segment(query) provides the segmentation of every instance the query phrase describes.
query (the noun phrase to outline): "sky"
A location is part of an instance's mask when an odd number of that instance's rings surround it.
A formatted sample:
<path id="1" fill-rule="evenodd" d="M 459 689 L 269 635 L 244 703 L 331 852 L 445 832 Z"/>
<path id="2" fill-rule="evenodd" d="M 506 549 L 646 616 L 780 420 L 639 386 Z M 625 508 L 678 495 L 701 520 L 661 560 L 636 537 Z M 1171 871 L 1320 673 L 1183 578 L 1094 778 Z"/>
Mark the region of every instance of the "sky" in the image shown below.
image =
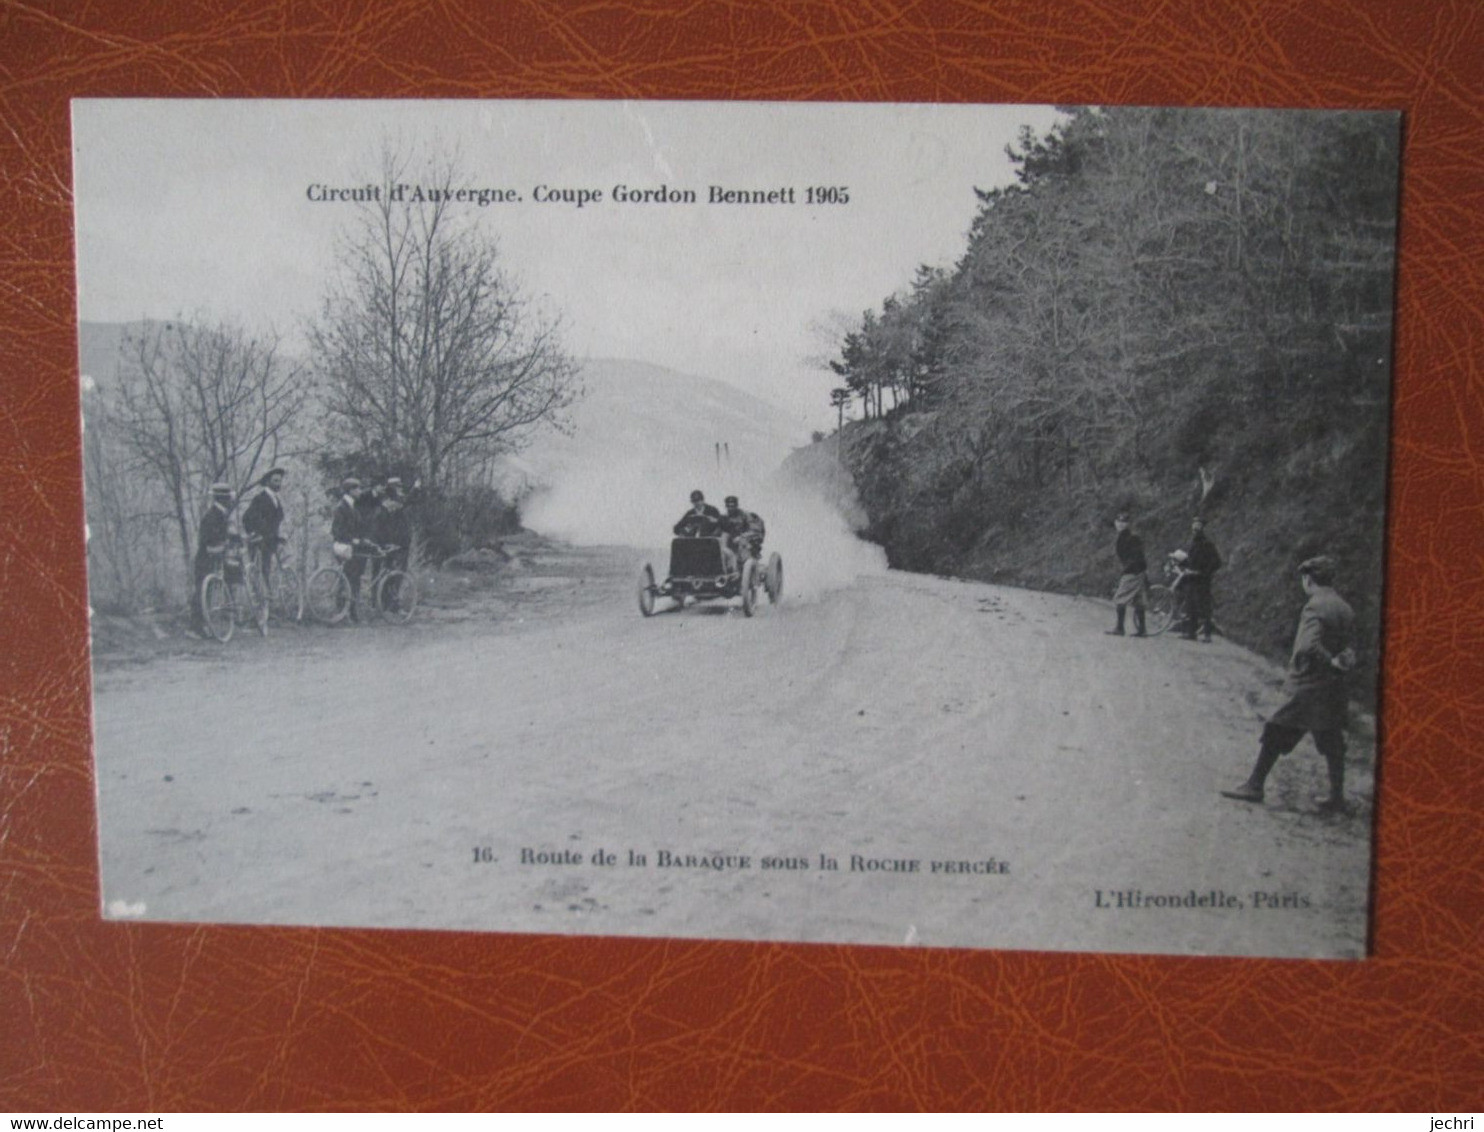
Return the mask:
<path id="1" fill-rule="evenodd" d="M 311 198 L 380 181 L 380 153 L 389 146 L 411 161 L 410 184 L 429 155 L 453 155 L 466 186 L 507 190 L 518 201 L 457 204 L 459 218 L 493 237 L 521 291 L 563 322 L 565 347 L 574 357 L 623 357 L 725 381 L 785 408 L 806 430 L 833 426 L 828 390 L 837 382 L 812 361 L 831 352 L 816 329 L 859 314 L 909 285 L 918 265 L 950 266 L 963 252 L 976 205 L 973 189 L 1008 184 L 1014 174 L 1004 152 L 1024 124 L 1043 134 L 1058 118 L 1052 107 L 863 104 L 465 101 L 79 100 L 73 110 L 80 319 L 107 322 L 199 315 L 278 335 L 297 350 L 337 268 L 337 245 L 354 226 L 358 204 Z M 615 188 L 693 190 L 696 204 L 623 203 L 613 200 Z M 793 204 L 708 204 L 711 187 L 761 193 L 792 189 Z M 536 200 L 542 188 L 603 194 L 582 204 Z M 846 191 L 848 203 L 807 203 L 809 187 Z"/>

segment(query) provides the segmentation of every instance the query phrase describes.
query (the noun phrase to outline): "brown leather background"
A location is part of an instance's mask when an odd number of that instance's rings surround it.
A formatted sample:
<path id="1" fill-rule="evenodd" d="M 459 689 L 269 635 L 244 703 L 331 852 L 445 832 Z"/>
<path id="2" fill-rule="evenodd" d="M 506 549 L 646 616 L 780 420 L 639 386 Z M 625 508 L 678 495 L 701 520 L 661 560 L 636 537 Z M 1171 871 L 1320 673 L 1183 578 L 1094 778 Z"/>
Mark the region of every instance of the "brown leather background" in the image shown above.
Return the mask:
<path id="1" fill-rule="evenodd" d="M 58 1111 L 325 1108 L 1469 1108 L 1484 1098 L 1484 873 L 1479 814 L 1484 808 L 1484 381 L 1484 129 L 1484 7 L 1470 0 L 1006 0 L 1002 2 L 622 3 L 142 2 L 131 4 L 7 4 L 0 8 L 0 608 L 4 646 L 0 729 L 0 1108 Z M 68 99 L 80 95 L 549 97 L 1197 103 L 1400 108 L 1406 111 L 1385 720 L 1372 960 L 1338 964 L 572 939 L 432 933 L 104 925 L 97 914 L 76 383 Z"/>

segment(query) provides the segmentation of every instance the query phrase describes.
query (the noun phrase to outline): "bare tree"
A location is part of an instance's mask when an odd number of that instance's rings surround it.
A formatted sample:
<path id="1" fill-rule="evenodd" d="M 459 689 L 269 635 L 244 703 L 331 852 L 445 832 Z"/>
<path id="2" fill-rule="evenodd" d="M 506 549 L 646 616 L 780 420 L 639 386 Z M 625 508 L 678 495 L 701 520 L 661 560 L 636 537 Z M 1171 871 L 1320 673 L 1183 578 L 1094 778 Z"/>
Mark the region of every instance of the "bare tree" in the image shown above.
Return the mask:
<path id="1" fill-rule="evenodd" d="M 164 492 L 179 539 L 181 553 L 189 572 L 192 532 L 209 483 L 221 479 L 238 488 L 279 457 L 280 444 L 306 397 L 304 371 L 282 359 L 276 338 L 257 339 L 226 325 L 211 326 L 191 319 L 164 323 L 146 323 L 124 338 L 109 421 L 133 465 Z"/>
<path id="2" fill-rule="evenodd" d="M 367 202 L 340 249 L 340 271 L 327 293 L 320 319 L 309 331 L 312 353 L 333 425 L 343 440 L 386 461 L 409 461 L 432 488 L 446 487 L 462 467 L 517 448 L 540 424 L 559 423 L 577 393 L 576 366 L 562 349 L 558 323 L 533 308 L 503 269 L 496 242 L 478 228 L 464 204 L 455 199 L 458 176 L 453 161 L 436 158 L 412 176 L 410 160 L 389 150 L 383 154 L 380 199 Z"/>
<path id="3" fill-rule="evenodd" d="M 84 422 L 83 439 L 90 603 L 97 609 L 119 612 L 137 609 L 146 588 L 159 589 L 158 558 L 151 554 L 162 531 L 168 540 L 169 531 L 155 507 L 159 493 L 130 472 L 130 454 L 119 441 L 108 402 L 90 377 L 84 377 L 82 391 Z"/>

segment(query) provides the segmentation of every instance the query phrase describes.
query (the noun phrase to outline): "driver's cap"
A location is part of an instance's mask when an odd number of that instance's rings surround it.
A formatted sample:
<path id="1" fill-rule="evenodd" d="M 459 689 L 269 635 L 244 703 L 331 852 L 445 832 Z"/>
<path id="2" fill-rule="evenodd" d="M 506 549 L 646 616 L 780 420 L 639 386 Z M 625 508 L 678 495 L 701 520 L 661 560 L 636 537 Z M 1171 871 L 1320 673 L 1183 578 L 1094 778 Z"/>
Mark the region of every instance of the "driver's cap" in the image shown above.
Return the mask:
<path id="1" fill-rule="evenodd" d="M 737 507 L 739 504 L 738 497 L 734 496 L 727 496 L 724 501 L 725 505 L 729 508 Z"/>
<path id="2" fill-rule="evenodd" d="M 693 490 L 690 494 L 690 499 L 691 503 L 704 502 L 704 495 L 702 491 L 698 490 Z"/>

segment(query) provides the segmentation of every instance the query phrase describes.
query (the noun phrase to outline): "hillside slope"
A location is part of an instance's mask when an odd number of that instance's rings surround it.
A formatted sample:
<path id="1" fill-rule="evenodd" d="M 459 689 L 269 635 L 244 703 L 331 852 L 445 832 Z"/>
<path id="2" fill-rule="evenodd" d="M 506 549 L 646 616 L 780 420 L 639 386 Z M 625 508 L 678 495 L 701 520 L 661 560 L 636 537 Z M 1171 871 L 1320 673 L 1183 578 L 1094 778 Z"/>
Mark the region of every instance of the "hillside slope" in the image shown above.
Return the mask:
<path id="1" fill-rule="evenodd" d="M 1351 690 L 1365 704 L 1375 703 L 1381 648 L 1384 478 L 1375 463 L 1385 450 L 1383 421 L 1361 436 L 1335 436 L 1320 445 L 1274 458 L 1252 448 L 1261 438 L 1246 436 L 1221 463 L 1227 470 L 1202 508 L 1195 474 L 1183 478 L 1171 467 L 1155 480 L 1076 491 L 1018 491 L 992 480 L 961 482 L 935 465 L 929 413 L 847 424 L 842 433 L 796 453 L 785 463 L 784 474 L 824 482 L 834 477 L 836 496 L 858 498 L 857 530 L 884 548 L 891 567 L 1107 599 L 1119 575 L 1111 520 L 1118 509 L 1131 507 L 1148 555 L 1151 580 L 1156 582 L 1165 554 L 1188 543 L 1190 519 L 1199 508 L 1226 563 L 1215 582 L 1216 620 L 1221 634 L 1274 660 L 1285 660 L 1304 598 L 1294 570 L 1301 560 L 1325 552 L 1340 562 L 1339 589 L 1356 611 L 1361 663 Z"/>

